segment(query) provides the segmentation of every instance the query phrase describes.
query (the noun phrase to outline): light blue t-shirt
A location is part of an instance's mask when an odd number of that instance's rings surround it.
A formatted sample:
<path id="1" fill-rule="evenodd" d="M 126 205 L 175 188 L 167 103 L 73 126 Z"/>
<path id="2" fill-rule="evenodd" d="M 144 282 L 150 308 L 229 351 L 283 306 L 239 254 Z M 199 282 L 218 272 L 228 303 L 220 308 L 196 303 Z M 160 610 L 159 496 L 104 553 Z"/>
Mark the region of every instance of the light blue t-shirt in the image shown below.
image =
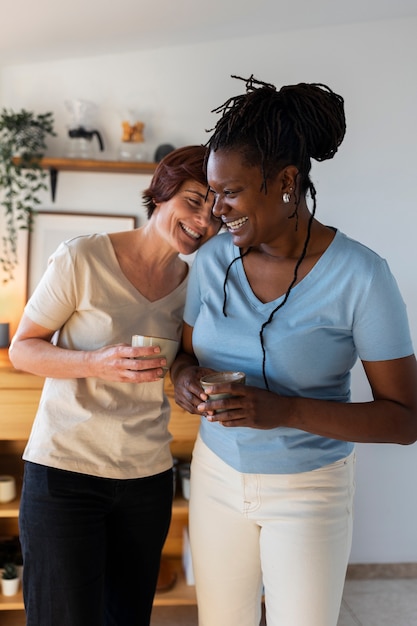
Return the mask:
<path id="1" fill-rule="evenodd" d="M 405 305 L 386 261 L 368 248 L 338 231 L 328 248 L 309 273 L 293 288 L 285 305 L 277 311 L 264 333 L 266 353 L 266 374 L 270 390 L 285 396 L 297 396 L 343 402 L 350 402 L 350 372 L 358 357 L 365 361 L 389 360 L 411 355 L 413 351 Z M 218 370 L 243 370 L 247 377 L 247 384 L 265 388 L 262 372 L 262 352 L 259 335 L 262 325 L 284 297 L 264 304 L 254 295 L 246 277 L 241 259 L 235 261 L 230 270 L 226 284 L 226 316 L 223 315 L 224 281 L 229 263 L 240 254 L 229 234 L 215 236 L 197 252 L 190 275 L 184 319 L 193 328 L 193 346 L 200 365 Z M 202 417 L 200 429 L 201 437 L 208 447 L 236 470 L 247 473 L 296 473 L 316 469 L 345 457 L 354 449 L 352 443 L 327 438 L 296 429 L 283 427 L 266 430 L 243 427 L 225 428 Z"/>

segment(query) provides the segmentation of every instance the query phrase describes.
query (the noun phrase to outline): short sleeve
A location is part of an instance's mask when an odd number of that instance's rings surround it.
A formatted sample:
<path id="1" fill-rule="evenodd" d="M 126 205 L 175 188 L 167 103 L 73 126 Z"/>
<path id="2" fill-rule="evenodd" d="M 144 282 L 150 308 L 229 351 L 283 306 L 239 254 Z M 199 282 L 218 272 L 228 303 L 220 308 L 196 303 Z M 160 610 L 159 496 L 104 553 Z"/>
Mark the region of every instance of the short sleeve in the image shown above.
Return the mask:
<path id="1" fill-rule="evenodd" d="M 385 260 L 379 258 L 379 262 L 374 267 L 374 272 L 367 293 L 359 304 L 354 320 L 353 331 L 355 345 L 361 360 L 368 361 L 388 360 L 405 357 L 413 354 L 413 348 L 407 315 L 406 306 L 401 295 L 396 281 Z"/>
<path id="2" fill-rule="evenodd" d="M 74 273 L 74 265 L 70 249 L 66 242 L 63 242 L 49 258 L 46 270 L 25 307 L 25 312 L 32 321 L 46 328 L 53 330 L 59 330 L 76 309 L 76 299 Z"/>

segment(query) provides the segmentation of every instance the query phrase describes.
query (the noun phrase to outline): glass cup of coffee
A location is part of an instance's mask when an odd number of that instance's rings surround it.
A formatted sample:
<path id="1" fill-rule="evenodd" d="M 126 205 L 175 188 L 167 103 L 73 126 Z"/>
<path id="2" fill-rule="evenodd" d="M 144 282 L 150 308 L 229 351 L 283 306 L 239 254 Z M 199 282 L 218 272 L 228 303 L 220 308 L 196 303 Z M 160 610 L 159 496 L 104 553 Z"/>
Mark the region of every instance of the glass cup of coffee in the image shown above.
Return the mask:
<path id="1" fill-rule="evenodd" d="M 229 383 L 236 383 L 245 384 L 246 380 L 246 376 L 244 372 L 236 371 L 225 371 L 221 372 L 215 372 L 202 377 L 199 381 L 205 393 L 207 388 L 213 387 L 220 384 Z M 210 400 L 217 400 L 232 397 L 232 394 L 228 393 L 211 393 L 209 396 Z M 216 410 L 216 414 L 223 411 L 226 409 Z"/>

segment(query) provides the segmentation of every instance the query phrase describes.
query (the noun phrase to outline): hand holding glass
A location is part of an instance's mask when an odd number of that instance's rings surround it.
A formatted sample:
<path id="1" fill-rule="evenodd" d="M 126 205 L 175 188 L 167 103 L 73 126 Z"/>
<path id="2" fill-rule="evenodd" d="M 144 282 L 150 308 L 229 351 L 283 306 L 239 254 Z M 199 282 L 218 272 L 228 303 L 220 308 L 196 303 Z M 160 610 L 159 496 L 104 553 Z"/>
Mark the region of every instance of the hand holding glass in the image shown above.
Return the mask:
<path id="1" fill-rule="evenodd" d="M 236 383 L 245 384 L 246 380 L 246 376 L 244 372 L 232 371 L 227 371 L 223 372 L 218 372 L 207 375 L 201 378 L 200 383 L 204 391 L 207 393 L 206 390 L 217 385 L 228 383 Z M 212 393 L 208 396 L 210 400 L 217 400 L 232 397 L 234 394 L 226 393 Z M 217 409 L 215 413 L 219 413 L 227 409 Z"/>

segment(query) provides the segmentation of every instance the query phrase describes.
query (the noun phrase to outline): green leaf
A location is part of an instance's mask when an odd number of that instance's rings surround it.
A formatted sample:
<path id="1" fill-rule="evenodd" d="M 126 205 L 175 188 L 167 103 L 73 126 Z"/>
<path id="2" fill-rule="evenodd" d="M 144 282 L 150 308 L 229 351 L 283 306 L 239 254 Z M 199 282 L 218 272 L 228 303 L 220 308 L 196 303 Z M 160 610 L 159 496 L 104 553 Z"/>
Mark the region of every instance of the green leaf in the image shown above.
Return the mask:
<path id="1" fill-rule="evenodd" d="M 41 167 L 41 162 L 46 146 L 46 137 L 55 135 L 53 112 L 42 113 L 37 115 L 33 112 L 23 109 L 17 112 L 3 108 L 0 113 L 0 203 L 7 218 L 6 223 L 6 233 L 2 238 L 2 253 L 0 259 L 1 268 L 5 275 L 3 284 L 13 279 L 13 272 L 18 263 L 17 254 L 17 246 L 18 230 L 30 228 L 33 222 L 33 217 L 36 213 L 35 207 L 41 203 L 37 193 L 47 188 L 45 181 L 47 174 Z M 18 153 L 21 161 L 15 163 L 12 159 Z"/>

